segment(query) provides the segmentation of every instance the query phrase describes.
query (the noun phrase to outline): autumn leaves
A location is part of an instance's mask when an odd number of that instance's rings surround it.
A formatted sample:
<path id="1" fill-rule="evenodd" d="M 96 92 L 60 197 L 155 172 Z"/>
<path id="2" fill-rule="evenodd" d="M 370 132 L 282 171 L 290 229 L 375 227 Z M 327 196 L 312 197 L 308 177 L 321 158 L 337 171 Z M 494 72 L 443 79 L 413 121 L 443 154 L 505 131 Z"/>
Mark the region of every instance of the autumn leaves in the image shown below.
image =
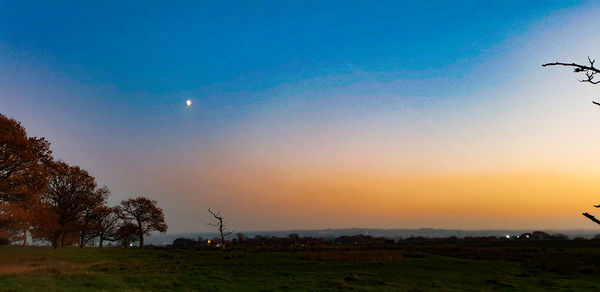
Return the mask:
<path id="1" fill-rule="evenodd" d="M 72 166 L 62 161 L 55 161 L 50 150 L 50 143 L 43 138 L 28 137 L 25 128 L 17 121 L 0 114 L 0 238 L 5 238 L 14 243 L 27 244 L 28 238 L 51 243 L 54 248 L 75 245 L 82 247 L 94 244 L 97 238 L 100 247 L 106 241 L 119 241 L 122 245 L 127 246 L 139 240 L 139 248 L 143 247 L 143 237 L 153 231 L 166 232 L 167 228 L 162 209 L 157 206 L 157 202 L 143 197 L 122 201 L 119 206 L 111 207 L 107 206 L 107 199 L 110 193 L 107 187 L 100 187 L 89 173 L 77 166 Z"/>

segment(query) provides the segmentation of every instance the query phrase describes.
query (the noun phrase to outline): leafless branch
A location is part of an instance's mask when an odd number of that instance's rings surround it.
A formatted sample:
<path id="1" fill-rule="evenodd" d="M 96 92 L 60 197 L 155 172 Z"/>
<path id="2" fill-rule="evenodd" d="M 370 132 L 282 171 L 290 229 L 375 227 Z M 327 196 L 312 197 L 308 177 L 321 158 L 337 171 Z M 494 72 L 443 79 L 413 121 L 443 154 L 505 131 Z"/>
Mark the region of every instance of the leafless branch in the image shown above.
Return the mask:
<path id="1" fill-rule="evenodd" d="M 593 216 L 588 213 L 583 213 L 583 215 L 592 221 L 598 224 L 600 224 L 600 220 L 597 219 Z"/>
<path id="2" fill-rule="evenodd" d="M 578 80 L 581 82 L 587 82 L 593 84 L 600 84 L 600 80 L 594 80 L 596 74 L 600 73 L 600 69 L 599 69 L 594 66 L 595 61 L 588 56 L 588 61 L 589 65 L 585 65 L 573 63 L 569 63 L 557 62 L 542 64 L 543 67 L 550 66 L 563 66 L 574 67 L 574 73 L 578 73 L 582 72 L 585 73 L 586 79 Z"/>
<path id="3" fill-rule="evenodd" d="M 221 220 L 223 219 L 220 214 L 220 211 L 217 211 L 216 213 L 209 208 L 208 211 L 209 213 L 213 215 L 216 219 Z"/>

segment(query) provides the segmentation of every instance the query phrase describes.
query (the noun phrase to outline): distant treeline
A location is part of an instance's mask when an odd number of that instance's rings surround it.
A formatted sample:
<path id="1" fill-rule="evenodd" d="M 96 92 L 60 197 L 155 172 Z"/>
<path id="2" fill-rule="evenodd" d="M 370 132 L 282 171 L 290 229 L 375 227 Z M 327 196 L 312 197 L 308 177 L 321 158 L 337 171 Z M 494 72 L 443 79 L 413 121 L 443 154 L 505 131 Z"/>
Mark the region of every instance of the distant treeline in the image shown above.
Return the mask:
<path id="1" fill-rule="evenodd" d="M 301 237 L 295 233 L 290 234 L 286 237 L 278 237 L 274 236 L 268 237 L 258 235 L 253 238 L 249 238 L 239 232 L 234 239 L 227 240 L 226 244 L 230 247 L 289 247 L 296 246 L 303 247 L 325 245 L 379 245 L 401 243 L 440 242 L 485 242 L 508 241 L 546 241 L 571 240 L 569 237 L 563 234 L 551 234 L 541 231 L 535 231 L 530 233 L 524 233 L 520 235 L 511 236 L 509 235 L 500 237 L 492 236 L 470 237 L 459 238 L 454 236 L 433 238 L 420 236 L 403 238 L 396 240 L 383 237 L 375 237 L 368 235 L 341 236 L 331 239 L 307 236 Z M 216 248 L 221 246 L 221 239 L 216 237 L 211 239 L 202 239 L 204 238 L 193 239 L 180 237 L 174 240 L 171 245 L 174 247 L 214 247 Z M 590 240 L 583 237 L 577 237 L 572 240 Z M 600 240 L 600 234 L 595 236 L 592 240 Z"/>

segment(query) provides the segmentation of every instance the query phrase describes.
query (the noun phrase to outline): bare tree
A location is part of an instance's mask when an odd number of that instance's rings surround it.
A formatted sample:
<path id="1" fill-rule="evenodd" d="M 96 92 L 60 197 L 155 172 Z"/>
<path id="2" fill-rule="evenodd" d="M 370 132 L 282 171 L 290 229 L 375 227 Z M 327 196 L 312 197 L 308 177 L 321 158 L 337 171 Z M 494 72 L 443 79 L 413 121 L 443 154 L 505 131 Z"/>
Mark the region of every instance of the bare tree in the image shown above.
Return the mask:
<path id="1" fill-rule="evenodd" d="M 579 79 L 580 82 L 590 83 L 595 85 L 600 84 L 600 80 L 594 79 L 596 78 L 596 74 L 600 73 L 600 69 L 595 67 L 595 59 L 591 59 L 588 55 L 588 64 L 583 65 L 583 64 L 572 63 L 556 62 L 542 64 L 543 67 L 550 66 L 563 66 L 572 67 L 575 73 L 585 73 L 585 79 Z M 582 215 L 594 222 L 600 225 L 600 220 L 599 220 L 589 213 L 585 212 Z M 593 104 L 600 106 L 600 102 L 592 101 Z M 600 208 L 600 205 L 595 205 L 596 208 Z"/>
<path id="2" fill-rule="evenodd" d="M 600 84 L 600 80 L 594 79 L 596 78 L 596 74 L 600 73 L 600 69 L 595 67 L 595 59 L 588 58 L 588 64 L 567 63 L 563 62 L 555 62 L 542 64 L 543 67 L 550 66 L 563 66 L 572 67 L 575 73 L 585 73 L 585 79 L 581 79 L 578 81 L 582 82 L 594 84 Z M 600 102 L 592 101 L 593 104 L 600 106 Z"/>
<path id="3" fill-rule="evenodd" d="M 229 231 L 226 229 L 226 225 L 223 221 L 224 219 L 222 215 L 221 216 L 220 211 L 214 212 L 209 208 L 208 211 L 216 220 L 216 223 L 208 223 L 209 226 L 217 227 L 220 233 L 221 241 L 221 249 L 224 250 L 226 249 L 225 242 L 225 236 L 229 235 L 235 231 Z"/>

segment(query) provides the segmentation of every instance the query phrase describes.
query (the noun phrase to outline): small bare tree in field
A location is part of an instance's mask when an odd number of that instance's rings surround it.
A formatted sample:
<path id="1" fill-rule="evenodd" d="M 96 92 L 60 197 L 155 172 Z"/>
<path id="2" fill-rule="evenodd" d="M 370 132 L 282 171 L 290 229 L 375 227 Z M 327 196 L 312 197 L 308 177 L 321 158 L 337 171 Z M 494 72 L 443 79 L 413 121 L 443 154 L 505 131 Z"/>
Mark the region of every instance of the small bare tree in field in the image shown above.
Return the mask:
<path id="1" fill-rule="evenodd" d="M 563 62 L 554 62 L 550 63 L 542 64 L 543 67 L 550 66 L 563 66 L 572 67 L 575 73 L 585 73 L 585 79 L 579 79 L 580 82 L 590 83 L 595 85 L 600 84 L 600 80 L 596 79 L 596 74 L 600 74 L 600 69 L 595 67 L 595 59 L 588 58 L 588 64 L 567 63 Z M 597 219 L 589 213 L 585 212 L 582 215 L 594 222 L 600 225 L 600 220 Z M 593 104 L 600 106 L 600 102 L 592 101 Z M 596 208 L 600 208 L 600 205 L 595 205 Z"/>
<path id="2" fill-rule="evenodd" d="M 226 225 L 223 221 L 224 219 L 222 215 L 221 216 L 220 211 L 214 212 L 209 207 L 208 212 L 216 219 L 216 223 L 208 223 L 209 226 L 217 227 L 220 233 L 221 241 L 221 249 L 224 250 L 226 249 L 225 242 L 225 236 L 229 235 L 234 232 L 226 229 Z"/>

